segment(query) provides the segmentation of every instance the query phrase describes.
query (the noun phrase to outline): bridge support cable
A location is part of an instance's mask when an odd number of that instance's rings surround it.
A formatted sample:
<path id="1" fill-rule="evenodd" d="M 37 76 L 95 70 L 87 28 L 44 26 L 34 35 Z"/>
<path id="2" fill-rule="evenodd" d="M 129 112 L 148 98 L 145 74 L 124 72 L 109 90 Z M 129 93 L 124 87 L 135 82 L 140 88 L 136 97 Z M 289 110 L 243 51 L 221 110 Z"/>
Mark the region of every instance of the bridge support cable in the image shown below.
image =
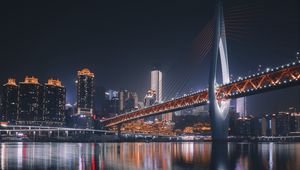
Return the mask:
<path id="1" fill-rule="evenodd" d="M 212 46 L 213 33 L 214 31 L 212 20 L 207 23 L 199 34 L 196 38 L 194 42 L 194 49 L 197 56 L 198 57 L 200 57 L 200 62 L 202 62 L 205 57 L 206 57 Z M 165 91 L 165 95 L 164 99 L 167 100 L 176 97 L 174 94 L 183 95 L 183 93 L 188 93 L 187 88 L 188 83 L 190 82 L 193 75 L 191 71 L 187 72 L 180 72 L 183 79 L 179 80 L 175 79 L 167 84 L 164 91 Z"/>

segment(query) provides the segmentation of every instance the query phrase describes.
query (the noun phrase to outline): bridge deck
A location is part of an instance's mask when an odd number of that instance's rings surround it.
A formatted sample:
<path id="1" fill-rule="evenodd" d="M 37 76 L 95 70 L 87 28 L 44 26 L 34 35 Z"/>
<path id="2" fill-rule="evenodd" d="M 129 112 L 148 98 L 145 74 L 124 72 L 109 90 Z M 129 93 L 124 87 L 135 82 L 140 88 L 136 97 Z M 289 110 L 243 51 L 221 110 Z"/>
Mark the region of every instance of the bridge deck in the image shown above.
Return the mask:
<path id="1" fill-rule="evenodd" d="M 219 100 L 233 99 L 239 97 L 248 96 L 256 94 L 274 90 L 293 86 L 300 85 L 300 61 L 299 61 L 271 69 L 267 70 L 267 71 L 251 75 L 223 85 L 219 85 L 216 92 Z M 107 119 L 102 122 L 108 127 L 143 118 L 175 111 L 197 106 L 204 105 L 208 103 L 208 91 L 207 89 L 194 93 L 181 97 L 148 107 L 138 110 L 130 112 Z"/>

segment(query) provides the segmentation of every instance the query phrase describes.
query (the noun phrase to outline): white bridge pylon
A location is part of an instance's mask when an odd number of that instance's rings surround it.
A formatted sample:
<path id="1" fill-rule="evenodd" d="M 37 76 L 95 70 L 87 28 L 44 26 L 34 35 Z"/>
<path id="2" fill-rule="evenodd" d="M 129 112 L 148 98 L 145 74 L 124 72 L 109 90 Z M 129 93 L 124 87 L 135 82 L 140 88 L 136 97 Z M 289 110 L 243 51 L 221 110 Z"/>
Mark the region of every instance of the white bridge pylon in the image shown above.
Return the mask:
<path id="1" fill-rule="evenodd" d="M 212 140 L 226 140 L 228 135 L 228 113 L 230 104 L 230 100 L 218 102 L 217 97 L 216 90 L 216 79 L 218 58 L 220 57 L 222 77 L 222 82 L 223 84 L 231 82 L 230 81 L 229 67 L 228 58 L 225 28 L 223 10 L 221 1 L 217 0 L 215 15 L 215 23 L 213 52 L 210 69 L 209 82 L 209 106 L 211 122 L 212 132 Z"/>

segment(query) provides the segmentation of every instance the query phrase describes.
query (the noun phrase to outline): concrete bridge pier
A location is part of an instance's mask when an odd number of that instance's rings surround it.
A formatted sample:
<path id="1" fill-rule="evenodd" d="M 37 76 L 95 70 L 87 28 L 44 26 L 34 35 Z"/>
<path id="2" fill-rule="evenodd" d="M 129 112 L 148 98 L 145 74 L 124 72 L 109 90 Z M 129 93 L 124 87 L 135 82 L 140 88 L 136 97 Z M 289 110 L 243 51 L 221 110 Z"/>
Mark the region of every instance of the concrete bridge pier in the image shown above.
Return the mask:
<path id="1" fill-rule="evenodd" d="M 216 82 L 218 61 L 219 55 L 220 57 L 221 68 L 222 74 L 222 83 L 226 83 L 230 82 L 229 72 L 229 68 L 227 50 L 224 19 L 223 13 L 222 2 L 221 0 L 216 0 L 215 19 L 214 42 L 213 44 L 211 66 L 210 64 L 209 85 L 209 108 L 211 121 L 212 135 L 212 139 L 215 141 L 221 141 L 227 140 L 228 132 L 228 112 L 230 104 L 230 100 L 223 101 L 219 101 L 217 97 L 217 89 Z"/>

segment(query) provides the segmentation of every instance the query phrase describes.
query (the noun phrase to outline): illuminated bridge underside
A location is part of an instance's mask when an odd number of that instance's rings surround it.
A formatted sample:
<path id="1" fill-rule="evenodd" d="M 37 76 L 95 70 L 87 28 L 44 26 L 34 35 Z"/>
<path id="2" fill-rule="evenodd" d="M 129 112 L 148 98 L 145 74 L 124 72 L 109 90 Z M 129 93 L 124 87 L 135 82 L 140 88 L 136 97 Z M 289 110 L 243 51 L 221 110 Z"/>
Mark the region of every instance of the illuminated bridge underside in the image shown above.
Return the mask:
<path id="1" fill-rule="evenodd" d="M 217 97 L 219 101 L 257 94 L 293 86 L 300 85 L 300 61 L 296 62 L 272 69 L 266 72 L 263 72 L 246 77 L 217 87 Z M 147 117 L 171 112 L 187 108 L 199 106 L 204 105 L 208 103 L 208 90 L 205 90 L 198 92 L 182 97 L 149 107 L 131 112 L 107 119 L 103 121 L 104 125 L 108 127 L 117 125 L 131 121 Z"/>

